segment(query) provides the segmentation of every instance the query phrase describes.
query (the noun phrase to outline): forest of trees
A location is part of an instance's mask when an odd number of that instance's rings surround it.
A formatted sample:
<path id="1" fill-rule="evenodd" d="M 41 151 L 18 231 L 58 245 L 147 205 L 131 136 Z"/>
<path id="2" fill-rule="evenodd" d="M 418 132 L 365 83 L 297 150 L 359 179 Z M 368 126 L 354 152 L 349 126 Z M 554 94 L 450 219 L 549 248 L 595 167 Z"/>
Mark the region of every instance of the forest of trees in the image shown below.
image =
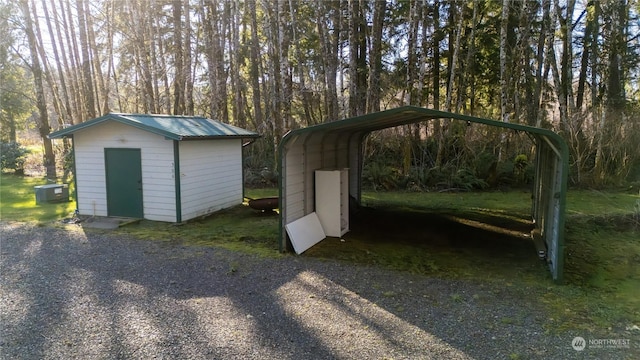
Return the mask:
<path id="1" fill-rule="evenodd" d="M 287 130 L 406 105 L 412 105 L 553 129 L 565 138 L 571 151 L 571 183 L 592 186 L 640 180 L 640 96 L 638 78 L 640 67 L 640 4 L 635 0 L 403 0 L 395 1 L 335 0 L 0 0 L 0 116 L 3 142 L 19 142 L 16 132 L 33 122 L 42 138 L 47 176 L 56 178 L 54 145 L 45 136 L 53 130 L 113 112 L 154 113 L 201 115 L 260 132 L 264 138 L 250 148 L 248 166 L 275 171 L 274 149 Z M 374 185 L 396 188 L 438 184 L 444 178 L 460 177 L 461 182 L 482 184 L 492 182 L 498 168 L 522 181 L 531 155 L 523 137 L 486 128 L 468 130 L 466 125 L 439 121 L 388 131 L 371 137 L 367 149 L 373 155 L 364 176 Z"/>

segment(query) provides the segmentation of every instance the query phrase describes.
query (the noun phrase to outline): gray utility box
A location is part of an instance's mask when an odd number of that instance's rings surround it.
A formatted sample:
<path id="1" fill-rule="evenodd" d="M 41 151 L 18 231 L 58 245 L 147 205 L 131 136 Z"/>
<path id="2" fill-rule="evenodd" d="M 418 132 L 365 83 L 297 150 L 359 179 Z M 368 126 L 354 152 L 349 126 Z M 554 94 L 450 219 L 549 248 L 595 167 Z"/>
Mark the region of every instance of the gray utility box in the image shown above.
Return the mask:
<path id="1" fill-rule="evenodd" d="M 42 185 L 34 187 L 36 199 L 36 204 L 47 202 L 62 202 L 69 201 L 69 191 L 68 184 L 50 184 L 46 185 Z"/>

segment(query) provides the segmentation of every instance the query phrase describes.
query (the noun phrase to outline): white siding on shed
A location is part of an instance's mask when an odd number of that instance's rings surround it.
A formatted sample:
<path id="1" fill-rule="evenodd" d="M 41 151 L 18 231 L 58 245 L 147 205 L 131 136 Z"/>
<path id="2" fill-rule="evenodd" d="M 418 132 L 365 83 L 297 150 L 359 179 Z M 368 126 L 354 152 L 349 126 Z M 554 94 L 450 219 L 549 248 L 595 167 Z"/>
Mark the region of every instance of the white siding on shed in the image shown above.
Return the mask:
<path id="1" fill-rule="evenodd" d="M 242 203 L 243 198 L 242 165 L 242 146 L 240 139 L 206 141 L 200 140 L 179 142 L 180 166 L 180 183 L 182 210 L 182 220 L 184 221 Z"/>
<path id="2" fill-rule="evenodd" d="M 155 134 L 113 121 L 109 121 L 78 131 L 74 135 L 74 147 L 76 167 L 77 205 L 80 214 L 85 215 L 108 216 L 107 210 L 106 189 L 105 148 L 126 148 L 141 149 L 144 215 L 145 219 L 172 222 L 176 222 L 174 165 L 172 140 L 167 140 L 163 137 Z"/>

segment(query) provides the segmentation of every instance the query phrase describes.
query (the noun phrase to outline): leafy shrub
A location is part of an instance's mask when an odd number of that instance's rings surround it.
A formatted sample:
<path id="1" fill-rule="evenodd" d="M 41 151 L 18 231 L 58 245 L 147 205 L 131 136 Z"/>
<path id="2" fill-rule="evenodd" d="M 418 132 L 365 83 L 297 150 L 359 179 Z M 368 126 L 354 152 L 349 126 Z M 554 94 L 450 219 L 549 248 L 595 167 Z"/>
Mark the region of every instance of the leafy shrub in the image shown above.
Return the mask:
<path id="1" fill-rule="evenodd" d="M 472 170 L 465 168 L 461 168 L 456 171 L 451 178 L 451 183 L 452 187 L 456 188 L 460 188 L 466 190 L 472 190 L 485 189 L 489 187 L 489 184 L 485 181 L 476 177 Z"/>
<path id="2" fill-rule="evenodd" d="M 497 181 L 496 185 L 509 186 L 515 185 L 518 182 L 514 174 L 514 163 L 506 161 L 505 162 L 501 162 L 497 164 Z"/>
<path id="3" fill-rule="evenodd" d="M 515 157 L 513 163 L 514 167 L 513 168 L 514 174 L 517 182 L 521 184 L 527 183 L 527 170 L 529 167 L 529 162 L 527 156 L 524 154 L 520 154 Z"/>
<path id="4" fill-rule="evenodd" d="M 246 186 L 258 188 L 267 187 L 272 187 L 277 186 L 278 182 L 278 172 L 273 170 L 268 167 L 264 167 L 260 168 L 256 167 L 245 167 L 244 172 L 244 181 Z"/>
<path id="5" fill-rule="evenodd" d="M 467 191 L 485 189 L 490 185 L 484 180 L 476 176 L 472 169 L 465 167 L 459 168 L 450 163 L 440 167 L 432 167 L 427 169 L 413 168 L 409 176 L 404 182 L 406 190 L 413 191 L 422 191 L 428 189 L 437 189 L 460 190 Z"/>
<path id="6" fill-rule="evenodd" d="M 373 161 L 366 164 L 363 170 L 363 175 L 364 185 L 372 188 L 375 190 L 395 190 L 398 186 L 398 182 L 400 178 L 399 173 L 396 169 L 377 161 Z"/>
<path id="7" fill-rule="evenodd" d="M 0 166 L 2 170 L 14 170 L 16 174 L 24 174 L 24 165 L 26 158 L 26 156 L 29 152 L 29 150 L 23 147 L 19 143 L 13 142 L 0 142 Z"/>
<path id="8" fill-rule="evenodd" d="M 474 158 L 472 166 L 476 169 L 476 173 L 479 178 L 487 180 L 494 174 L 491 173 L 495 172 L 495 169 L 497 161 L 497 157 L 493 154 L 487 151 L 483 151 Z"/>

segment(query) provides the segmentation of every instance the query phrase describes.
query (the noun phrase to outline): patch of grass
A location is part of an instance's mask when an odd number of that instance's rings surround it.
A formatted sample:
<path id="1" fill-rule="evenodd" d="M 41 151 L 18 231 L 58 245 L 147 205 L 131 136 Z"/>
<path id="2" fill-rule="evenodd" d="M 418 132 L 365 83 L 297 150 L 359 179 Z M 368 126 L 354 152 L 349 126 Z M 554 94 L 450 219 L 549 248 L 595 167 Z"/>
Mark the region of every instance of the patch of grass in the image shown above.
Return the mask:
<path id="1" fill-rule="evenodd" d="M 531 207 L 531 193 L 527 191 L 520 191 L 504 192 L 495 191 L 491 192 L 467 192 L 457 193 L 445 192 L 441 193 L 437 192 L 429 193 L 401 192 L 363 192 L 362 201 L 364 205 L 376 207 L 381 206 L 390 206 L 403 208 L 435 210 L 450 209 L 456 209 L 461 206 L 465 209 L 471 209 L 479 211 L 489 211 L 498 212 L 506 214 L 529 214 Z"/>
<path id="2" fill-rule="evenodd" d="M 249 188 L 245 189 L 245 197 L 249 198 L 254 199 L 269 197 L 277 197 L 278 195 L 278 189 L 276 188 Z"/>
<path id="3" fill-rule="evenodd" d="M 43 224 L 58 220 L 72 216 L 76 208 L 76 203 L 73 201 L 58 203 L 46 203 L 36 204 L 35 193 L 34 186 L 45 185 L 48 183 L 46 178 L 39 177 L 17 176 L 16 175 L 0 173 L 0 219 L 4 221 L 16 221 Z M 73 183 L 69 183 L 70 188 L 69 191 L 71 197 L 73 193 Z"/>
<path id="4" fill-rule="evenodd" d="M 633 213 L 634 205 L 640 197 L 637 193 L 613 192 L 594 190 L 572 190 L 567 192 L 567 212 L 569 216 L 583 215 L 590 216 L 618 215 L 629 214 Z"/>
<path id="5" fill-rule="evenodd" d="M 565 258 L 565 285 L 545 295 L 545 301 L 555 312 L 563 327 L 572 328 L 583 326 L 590 328 L 622 327 L 640 322 L 640 249 L 640 232 L 623 227 L 616 228 L 614 219 L 608 227 L 603 227 L 583 217 L 570 217 L 568 222 Z M 558 296 L 565 297 L 564 301 L 559 301 Z"/>
<path id="6" fill-rule="evenodd" d="M 277 240 L 279 219 L 276 213 L 264 213 L 254 210 L 243 204 L 214 213 L 206 217 L 191 220 L 184 224 L 173 224 L 143 220 L 137 224 L 133 224 L 119 228 L 116 232 L 133 236 L 137 238 L 158 241 L 166 241 L 195 246 L 214 246 L 236 251 L 271 257 L 285 256 L 278 252 Z"/>

